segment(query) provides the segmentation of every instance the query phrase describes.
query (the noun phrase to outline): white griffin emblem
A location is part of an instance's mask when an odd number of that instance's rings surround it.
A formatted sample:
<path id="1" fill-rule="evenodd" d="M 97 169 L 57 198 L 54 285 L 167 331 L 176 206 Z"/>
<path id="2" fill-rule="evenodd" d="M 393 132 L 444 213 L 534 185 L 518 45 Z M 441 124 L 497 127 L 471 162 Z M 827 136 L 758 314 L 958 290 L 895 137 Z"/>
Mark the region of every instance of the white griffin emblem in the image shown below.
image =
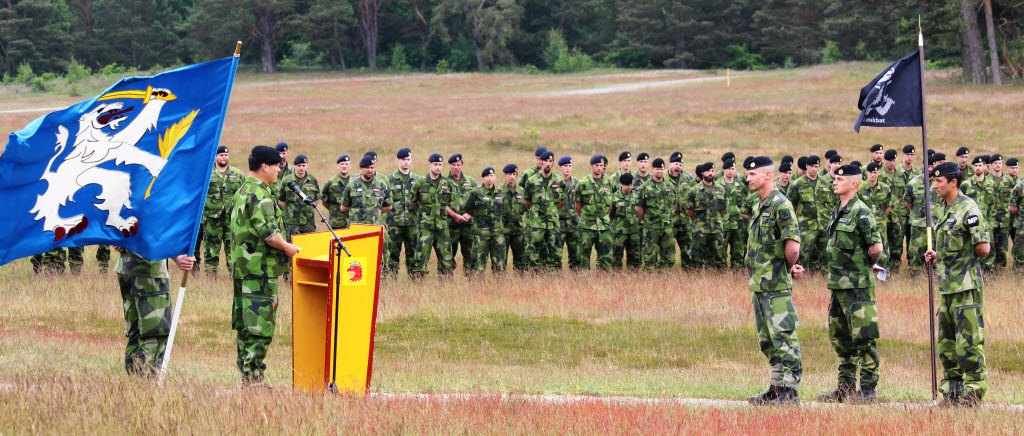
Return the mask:
<path id="1" fill-rule="evenodd" d="M 891 108 L 895 101 L 887 95 L 887 88 L 891 83 L 891 79 L 896 69 L 895 65 L 894 67 L 889 69 L 875 85 L 873 89 L 878 90 L 873 100 L 865 105 L 869 111 L 866 114 L 872 110 L 876 111 L 879 115 L 884 117 Z"/>
<path id="2" fill-rule="evenodd" d="M 97 209 L 107 212 L 106 225 L 116 228 L 126 237 L 136 234 L 139 224 L 135 216 L 121 217 L 122 209 L 132 210 L 129 172 L 99 168 L 101 164 L 114 160 L 116 166 L 127 165 L 140 165 L 146 168 L 155 181 L 166 163 L 171 150 L 189 128 L 198 111 L 192 112 L 167 130 L 165 136 L 159 139 L 160 156 L 155 155 L 136 147 L 143 136 L 155 128 L 163 105 L 177 98 L 168 90 L 149 87 L 144 91 L 119 91 L 101 96 L 98 101 L 121 99 L 142 99 L 143 108 L 127 126 L 120 125 L 129 118 L 123 114 L 133 111 L 134 105 L 124 109 L 124 103 L 99 104 L 81 116 L 78 131 L 75 135 L 72 152 L 51 172 L 54 162 L 64 151 L 70 134 L 64 126 L 58 127 L 55 151 L 40 179 L 48 183 L 47 191 L 38 196 L 31 213 L 36 213 L 35 220 L 43 220 L 44 231 L 53 232 L 55 241 L 84 231 L 89 224 L 88 218 L 81 214 L 63 218 L 58 211 L 83 187 L 94 184 L 101 186 L 101 191 L 96 197 L 100 202 L 94 204 Z M 109 128 L 114 134 L 104 133 L 103 128 Z"/>

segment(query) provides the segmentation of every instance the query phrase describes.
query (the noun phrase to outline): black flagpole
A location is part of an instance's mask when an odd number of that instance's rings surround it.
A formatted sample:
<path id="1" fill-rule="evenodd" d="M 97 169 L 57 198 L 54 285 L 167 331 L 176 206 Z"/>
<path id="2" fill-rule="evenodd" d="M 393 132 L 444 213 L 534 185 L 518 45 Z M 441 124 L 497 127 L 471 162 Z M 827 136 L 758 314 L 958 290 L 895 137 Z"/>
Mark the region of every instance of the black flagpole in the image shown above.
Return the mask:
<path id="1" fill-rule="evenodd" d="M 930 179 L 927 163 L 929 159 L 928 150 L 926 105 L 924 48 L 923 33 L 920 27 L 920 17 L 919 19 L 919 60 L 921 95 L 922 127 L 922 136 L 923 154 L 925 161 L 923 171 L 924 197 L 926 212 L 926 220 L 927 250 L 933 250 Z M 937 367 L 936 360 L 937 352 L 935 332 L 935 316 L 936 318 L 934 283 L 934 264 L 926 263 L 928 279 L 929 319 L 929 333 L 931 356 L 931 386 L 933 403 L 937 401 Z"/>

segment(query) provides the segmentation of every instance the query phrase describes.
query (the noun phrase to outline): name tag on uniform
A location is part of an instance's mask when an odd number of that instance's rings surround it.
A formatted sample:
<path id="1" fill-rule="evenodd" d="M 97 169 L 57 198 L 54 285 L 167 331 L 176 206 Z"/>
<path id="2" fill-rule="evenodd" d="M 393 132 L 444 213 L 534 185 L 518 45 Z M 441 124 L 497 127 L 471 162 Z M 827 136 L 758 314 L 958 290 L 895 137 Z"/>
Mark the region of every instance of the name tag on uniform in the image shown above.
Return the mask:
<path id="1" fill-rule="evenodd" d="M 229 174 L 228 177 L 231 178 L 237 178 L 237 176 L 233 174 Z"/>
<path id="2" fill-rule="evenodd" d="M 362 188 L 357 188 L 356 192 L 357 191 L 358 192 L 362 192 Z"/>
<path id="3" fill-rule="evenodd" d="M 447 190 L 449 189 L 448 186 L 442 186 L 442 189 Z"/>
<path id="4" fill-rule="evenodd" d="M 518 194 L 517 199 L 522 199 L 525 198 L 521 195 L 519 195 Z"/>
<path id="5" fill-rule="evenodd" d="M 954 223 L 955 219 L 952 217 L 951 217 L 947 219 L 946 222 L 951 224 Z"/>
<path id="6" fill-rule="evenodd" d="M 841 223 L 847 223 L 849 222 L 849 218 L 840 218 L 839 221 Z"/>
<path id="7" fill-rule="evenodd" d="M 551 188 L 559 188 L 560 186 L 561 185 L 555 184 L 551 186 L 553 187 Z"/>
<path id="8" fill-rule="evenodd" d="M 497 200 L 500 200 L 504 198 L 502 197 L 493 197 Z"/>
<path id="9" fill-rule="evenodd" d="M 375 192 L 379 192 L 382 190 L 375 188 L 372 190 Z"/>
<path id="10" fill-rule="evenodd" d="M 462 185 L 466 187 L 470 186 L 470 183 L 468 182 L 466 182 Z"/>
<path id="11" fill-rule="evenodd" d="M 487 196 L 481 198 L 484 200 L 488 200 L 491 198 L 489 197 L 485 197 Z"/>
<path id="12" fill-rule="evenodd" d="M 762 217 L 770 217 L 770 212 L 766 212 L 768 211 L 764 212 L 763 211 Z"/>

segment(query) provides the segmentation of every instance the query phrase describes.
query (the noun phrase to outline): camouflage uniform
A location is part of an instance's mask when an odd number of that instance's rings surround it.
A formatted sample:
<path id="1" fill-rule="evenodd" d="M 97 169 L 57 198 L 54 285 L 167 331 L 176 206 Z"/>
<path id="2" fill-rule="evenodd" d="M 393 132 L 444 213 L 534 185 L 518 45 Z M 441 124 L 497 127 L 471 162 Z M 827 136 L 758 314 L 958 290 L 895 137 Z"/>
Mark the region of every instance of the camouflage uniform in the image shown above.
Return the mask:
<path id="1" fill-rule="evenodd" d="M 284 226 L 282 212 L 272 192 L 273 187 L 253 177 L 247 177 L 243 185 L 235 195 L 231 215 L 231 245 L 230 262 L 232 266 L 233 288 L 233 299 L 231 325 L 237 333 L 237 366 L 246 382 L 261 382 L 266 368 L 264 361 L 276 327 L 276 312 L 278 301 L 277 278 L 289 270 L 290 261 L 285 253 L 270 246 L 266 240 L 281 232 Z"/>
<path id="2" fill-rule="evenodd" d="M 567 194 L 564 188 L 562 177 L 552 172 L 549 177 L 544 177 L 543 173 L 538 172 L 529 179 L 524 192 L 524 199 L 532 204 L 526 212 L 525 220 L 529 250 L 530 264 L 532 268 L 546 268 L 550 270 L 560 270 L 562 265 L 562 248 L 559 244 L 560 227 L 558 209 L 561 202 L 565 201 Z"/>
<path id="3" fill-rule="evenodd" d="M 980 243 L 990 242 L 987 224 L 976 202 L 961 193 L 950 206 L 943 201 L 937 205 L 933 228 L 936 234 L 935 249 L 937 256 L 936 269 L 940 291 L 938 348 L 937 353 L 943 369 L 943 378 L 940 389 L 944 396 L 957 399 L 973 391 L 980 400 L 986 392 L 988 374 L 984 351 L 983 290 L 983 279 L 979 261 L 975 256 L 975 246 Z"/>
<path id="4" fill-rule="evenodd" d="M 691 230 L 692 222 L 685 210 L 685 201 L 687 192 L 693 185 L 695 180 L 692 174 L 684 170 L 682 170 L 679 177 L 673 178 L 669 176 L 670 180 L 675 183 L 677 196 L 676 208 L 673 215 L 674 236 L 679 249 L 680 264 L 684 268 L 691 267 L 693 263 L 689 255 L 689 247 L 692 240 L 692 234 Z M 617 184 L 617 179 L 611 179 L 616 181 Z"/>
<path id="5" fill-rule="evenodd" d="M 470 221 L 473 234 L 472 253 L 472 263 L 473 271 L 482 272 L 486 267 L 489 256 L 491 263 L 492 272 L 503 272 L 506 265 L 508 248 L 506 240 L 503 219 L 507 202 L 505 196 L 508 191 L 497 186 L 493 186 L 489 189 L 482 185 L 470 193 L 466 203 L 466 211 L 473 217 Z"/>
<path id="6" fill-rule="evenodd" d="M 517 182 L 518 187 L 522 190 L 525 191 L 527 183 L 530 177 L 540 172 L 539 166 L 536 166 L 525 169 L 520 176 Z"/>
<path id="7" fill-rule="evenodd" d="M 310 200 L 316 201 L 320 199 L 320 187 L 316 178 L 307 171 L 306 177 L 299 179 L 293 173 L 280 180 L 278 185 L 285 188 L 279 190 L 277 199 L 285 203 L 283 211 L 284 221 L 284 235 L 287 241 L 291 242 L 291 236 L 295 234 L 309 233 L 316 230 L 315 212 L 312 207 L 302 202 L 297 193 L 287 188 L 288 182 L 294 182 Z"/>
<path id="8" fill-rule="evenodd" d="M 746 264 L 750 271 L 749 288 L 753 295 L 752 299 L 760 349 L 770 362 L 770 385 L 798 389 L 802 376 L 802 365 L 799 342 L 796 330 L 799 325 L 798 315 L 792 300 L 792 289 L 793 283 L 785 255 L 785 240 L 800 242 L 800 231 L 792 204 L 775 188 L 763 201 L 759 201 L 753 210 L 748 229 Z"/>
<path id="9" fill-rule="evenodd" d="M 909 211 L 908 221 L 909 227 L 907 248 L 908 270 L 913 274 L 920 273 L 924 265 L 924 253 L 927 248 L 927 241 L 926 230 L 927 226 L 924 193 L 924 183 L 923 176 L 918 175 L 908 181 L 903 198 L 904 202 L 911 203 L 912 207 Z M 930 188 L 931 202 L 933 209 L 939 200 L 935 191 Z"/>
<path id="10" fill-rule="evenodd" d="M 513 258 L 513 265 L 516 271 L 524 271 L 530 268 L 527 252 L 527 244 L 523 221 L 525 210 L 525 202 L 522 190 L 518 185 L 509 186 L 505 184 L 500 187 L 505 203 L 503 209 L 503 224 L 505 232 L 505 239 L 511 251 Z"/>
<path id="11" fill-rule="evenodd" d="M 886 213 L 886 208 L 894 208 L 894 198 L 888 185 L 880 180 L 878 180 L 875 187 L 871 187 L 867 181 L 861 183 L 859 190 L 858 195 L 863 202 L 872 210 L 875 221 L 882 238 L 883 246 L 883 253 L 878 262 L 879 266 L 888 267 L 888 247 L 887 236 L 888 216 Z"/>
<path id="12" fill-rule="evenodd" d="M 622 268 L 623 252 L 625 252 L 626 266 L 632 268 L 642 268 L 642 252 L 643 246 L 642 233 L 640 229 L 640 218 L 636 211 L 636 207 L 638 203 L 638 192 L 634 190 L 627 194 L 622 192 L 621 186 L 613 191 L 612 200 L 612 208 L 610 212 L 610 226 L 613 243 L 611 259 L 613 268 Z"/>
<path id="13" fill-rule="evenodd" d="M 889 264 L 888 268 L 890 272 L 897 273 L 902 268 L 904 245 L 909 236 L 909 211 L 902 198 L 906 190 L 906 186 L 910 179 L 922 172 L 918 167 L 908 171 L 899 166 L 895 170 L 893 174 L 882 172 L 880 180 L 884 177 L 890 177 L 889 186 L 892 192 L 893 200 L 893 209 L 889 216 L 886 239 L 888 247 Z"/>
<path id="14" fill-rule="evenodd" d="M 96 253 L 96 259 L 98 263 L 99 269 L 102 274 L 105 274 L 107 271 L 110 259 L 110 254 L 111 250 L 108 245 L 98 245 Z"/>
<path id="15" fill-rule="evenodd" d="M 450 179 L 442 175 L 432 180 L 428 175 L 415 182 L 412 189 L 411 198 L 419 223 L 418 251 L 419 257 L 412 275 L 419 276 L 424 276 L 432 249 L 436 254 L 438 261 L 437 269 L 439 274 L 443 276 L 450 274 L 454 268 L 454 261 L 450 247 L 452 242 L 448 230 L 448 216 L 446 209 L 452 201 L 454 188 Z"/>
<path id="16" fill-rule="evenodd" d="M 388 183 L 380 177 L 375 176 L 369 181 L 364 181 L 360 175 L 350 181 L 342 195 L 342 206 L 349 208 L 349 221 L 362 224 L 383 225 L 384 219 L 381 209 L 391 206 L 391 195 Z"/>
<path id="17" fill-rule="evenodd" d="M 978 205 L 982 212 L 982 218 L 986 221 L 988 230 L 994 234 L 989 235 L 993 242 L 992 249 L 987 257 L 981 259 L 982 266 L 988 269 L 992 269 L 995 264 L 995 240 L 994 236 L 996 224 L 991 206 L 993 204 L 996 193 L 997 186 L 993 177 L 985 176 L 983 180 L 979 182 L 974 176 L 966 176 L 960 189 L 961 193 L 974 200 Z"/>
<path id="18" fill-rule="evenodd" d="M 563 178 L 563 182 L 565 193 L 565 201 L 558 211 L 559 215 L 559 236 L 558 245 L 567 254 L 568 266 L 571 270 L 580 270 L 582 262 L 579 251 L 580 241 L 580 216 L 575 212 L 576 192 L 576 188 L 579 183 L 578 179 L 571 177 L 567 180 Z"/>
<path id="19" fill-rule="evenodd" d="M 387 213 L 387 227 L 388 237 L 386 242 L 385 271 L 392 274 L 397 273 L 399 269 L 402 246 L 405 245 L 405 256 L 406 268 L 410 273 L 415 270 L 415 265 L 419 243 L 418 225 L 415 214 L 409 207 L 413 194 L 412 188 L 422 177 L 410 171 L 407 175 L 395 170 L 387 179 L 391 194 L 391 200 L 392 210 Z"/>
<path id="20" fill-rule="evenodd" d="M 726 182 L 724 177 L 716 183 L 720 183 L 725 190 L 725 196 L 726 212 L 723 218 L 723 226 L 724 234 L 721 257 L 724 261 L 728 257 L 731 269 L 741 267 L 746 251 L 746 222 L 740 214 L 749 191 L 745 183 L 741 183 L 738 176 L 731 182 Z"/>
<path id="21" fill-rule="evenodd" d="M 226 252 L 230 250 L 230 241 L 226 238 L 230 233 L 230 207 L 235 194 L 241 186 L 247 175 L 237 168 L 228 166 L 223 174 L 215 168 L 212 172 L 203 215 L 202 236 L 206 270 L 211 273 L 216 273 L 220 263 L 220 255 L 222 244 Z"/>
<path id="22" fill-rule="evenodd" d="M 883 243 L 882 227 L 876 225 L 875 212 L 856 195 L 845 206 L 834 209 L 828 230 L 826 255 L 827 286 L 831 292 L 831 300 L 829 308 L 829 339 L 840 360 L 838 380 L 839 390 L 849 392 L 857 391 L 857 371 L 860 367 L 860 390 L 873 390 L 877 387 L 879 361 L 876 340 L 879 336 L 878 316 L 875 301 L 875 285 L 869 249 L 874 243 Z M 882 196 L 890 199 L 887 191 Z"/>
<path id="23" fill-rule="evenodd" d="M 652 180 L 653 174 L 649 173 L 645 176 L 641 176 L 638 172 L 634 175 L 633 190 L 639 190 L 648 181 Z"/>
<path id="24" fill-rule="evenodd" d="M 639 190 L 637 205 L 643 208 L 642 226 L 643 230 L 643 259 L 645 268 L 649 269 L 673 267 L 675 261 L 675 248 L 674 229 L 672 219 L 674 209 L 678 203 L 678 196 L 675 184 L 668 180 L 658 181 L 652 177 Z"/>
<path id="25" fill-rule="evenodd" d="M 286 161 L 286 166 L 280 170 L 278 175 L 277 182 L 271 186 L 272 193 L 274 198 L 278 198 L 283 190 L 287 188 L 285 177 L 294 175 L 294 166 L 288 165 Z M 308 177 L 308 170 L 307 175 Z"/>
<path id="26" fill-rule="evenodd" d="M 341 212 L 341 206 L 342 196 L 348 184 L 354 177 L 350 176 L 343 177 L 339 174 L 336 174 L 323 185 L 320 198 L 325 208 L 328 212 L 328 223 L 332 229 L 343 229 L 349 227 L 349 212 Z"/>
<path id="27" fill-rule="evenodd" d="M 1014 260 L 1014 269 L 1019 272 L 1024 272 L 1024 178 L 1021 178 L 1016 184 L 1011 192 L 1009 204 L 1017 207 L 1018 211 L 1016 215 L 1012 217 L 1014 225 L 1015 231 L 1012 250 L 1012 256 Z"/>
<path id="28" fill-rule="evenodd" d="M 817 203 L 817 211 L 818 227 L 821 231 L 815 240 L 815 251 L 818 255 L 817 261 L 810 266 L 815 270 L 825 271 L 826 255 L 825 251 L 828 241 L 828 236 L 826 232 L 830 223 L 832 213 L 839 206 L 839 198 L 834 192 L 833 182 L 835 177 L 829 173 L 819 176 L 814 198 Z M 811 243 L 805 239 L 804 244 Z"/>
<path id="29" fill-rule="evenodd" d="M 34 273 L 37 274 L 44 271 L 48 273 L 64 273 L 65 269 L 65 262 L 67 258 L 67 253 L 65 247 L 58 247 L 41 254 L 32 255 L 30 261 Z"/>
<path id="30" fill-rule="evenodd" d="M 794 181 L 786 197 L 790 200 L 796 213 L 800 228 L 800 234 L 804 242 L 801 246 L 800 263 L 808 267 L 819 262 L 820 253 L 817 249 L 817 242 L 821 235 L 821 229 L 818 219 L 818 210 L 820 206 L 816 200 L 815 196 L 821 183 L 820 177 L 813 180 L 804 176 Z"/>
<path id="31" fill-rule="evenodd" d="M 1013 219 L 1007 209 L 1013 186 L 1013 180 L 1009 175 L 998 176 L 992 175 L 987 178 L 993 181 L 993 188 L 991 192 L 989 208 L 987 215 L 990 229 L 992 233 L 992 250 L 986 260 L 990 267 L 1001 269 L 1007 267 L 1007 252 L 1009 248 L 1009 241 Z"/>
<path id="32" fill-rule="evenodd" d="M 167 264 L 165 260 L 151 261 L 131 251 L 123 250 L 115 266 L 122 298 L 127 342 L 124 358 L 125 369 L 129 374 L 146 375 L 155 373 L 162 362 L 170 328 L 171 304 Z"/>
<path id="33" fill-rule="evenodd" d="M 611 231 L 610 207 L 613 201 L 612 190 L 614 189 L 608 178 L 604 177 L 595 180 L 592 173 L 577 184 L 574 202 L 580 203 L 579 226 L 579 240 L 576 246 L 569 246 L 570 250 L 577 251 L 576 255 L 581 269 L 586 270 L 590 268 L 591 254 L 595 248 L 597 252 L 596 266 L 605 270 L 613 265 L 612 251 L 613 247 L 613 237 Z"/>
<path id="34" fill-rule="evenodd" d="M 84 263 L 84 247 L 67 247 L 68 264 L 71 274 L 79 274 Z"/>
<path id="35" fill-rule="evenodd" d="M 721 268 L 725 266 L 725 261 L 721 256 L 724 242 L 723 217 L 726 208 L 724 188 L 716 182 L 709 186 L 701 181 L 689 190 L 685 204 L 686 209 L 694 212 L 692 230 L 693 234 L 691 244 L 689 248 L 690 257 L 695 265 L 716 268 Z"/>
<path id="36" fill-rule="evenodd" d="M 457 251 L 461 250 L 464 271 L 470 271 L 474 270 L 472 245 L 473 239 L 472 223 L 456 223 L 454 218 L 447 217 L 451 256 L 453 260 Z M 467 212 L 465 205 L 470 193 L 477 187 L 476 182 L 464 174 L 457 181 L 449 174 L 448 178 L 452 187 L 452 198 L 449 206 L 457 214 L 462 214 Z"/>

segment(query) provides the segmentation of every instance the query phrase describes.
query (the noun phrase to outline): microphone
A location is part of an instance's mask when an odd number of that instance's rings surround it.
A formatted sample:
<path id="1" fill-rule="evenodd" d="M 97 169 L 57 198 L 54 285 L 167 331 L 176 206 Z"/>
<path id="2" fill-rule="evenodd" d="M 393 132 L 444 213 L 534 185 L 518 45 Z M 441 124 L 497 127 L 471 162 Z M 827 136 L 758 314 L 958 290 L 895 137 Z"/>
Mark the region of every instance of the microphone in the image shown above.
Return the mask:
<path id="1" fill-rule="evenodd" d="M 305 203 L 312 206 L 314 204 L 313 200 L 309 199 L 299 187 L 293 182 L 288 182 L 287 186 L 297 194 L 301 199 Z"/>

